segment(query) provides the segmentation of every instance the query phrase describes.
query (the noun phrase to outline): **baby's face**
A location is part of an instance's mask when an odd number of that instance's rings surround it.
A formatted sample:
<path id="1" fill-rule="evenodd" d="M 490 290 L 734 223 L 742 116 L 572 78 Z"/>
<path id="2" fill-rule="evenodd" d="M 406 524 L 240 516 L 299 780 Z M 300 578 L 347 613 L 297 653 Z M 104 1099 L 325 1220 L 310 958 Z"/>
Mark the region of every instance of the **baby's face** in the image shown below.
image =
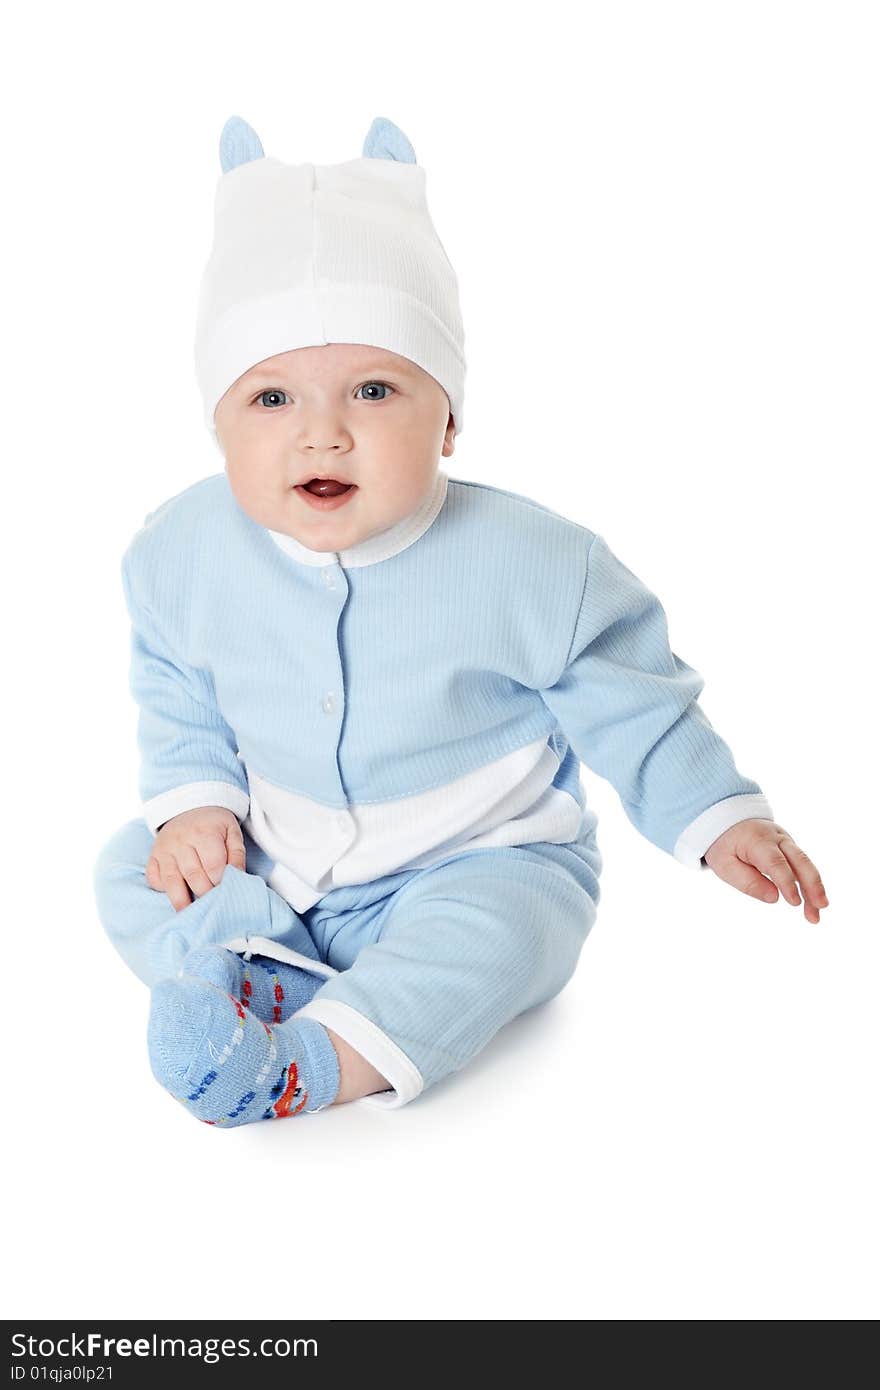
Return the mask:
<path id="1" fill-rule="evenodd" d="M 267 359 L 247 371 L 227 391 L 216 408 L 214 420 L 232 493 L 243 510 L 260 525 L 293 537 L 313 551 L 344 550 L 392 526 L 415 510 L 435 485 L 440 457 L 453 454 L 454 428 L 447 395 L 437 381 L 411 360 L 369 345 L 338 343 L 294 349 Z M 312 506 L 300 486 L 321 475 L 354 485 L 340 505 L 330 510 Z"/>

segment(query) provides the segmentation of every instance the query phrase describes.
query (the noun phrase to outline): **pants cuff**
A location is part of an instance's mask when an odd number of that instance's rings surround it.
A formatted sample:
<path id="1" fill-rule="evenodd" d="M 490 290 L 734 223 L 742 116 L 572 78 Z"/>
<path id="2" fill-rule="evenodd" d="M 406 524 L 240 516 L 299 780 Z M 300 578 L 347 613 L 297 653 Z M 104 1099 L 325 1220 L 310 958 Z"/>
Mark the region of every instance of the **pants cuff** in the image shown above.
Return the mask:
<path id="1" fill-rule="evenodd" d="M 415 1099 L 425 1087 L 423 1077 L 413 1062 L 377 1025 L 349 1005 L 334 999 L 323 1000 L 316 996 L 291 1017 L 310 1017 L 336 1033 L 358 1052 L 389 1081 L 393 1089 L 361 1097 L 360 1101 L 387 1108 L 400 1108 Z"/>
<path id="2" fill-rule="evenodd" d="M 306 956 L 273 940 L 259 936 L 249 936 L 232 939 L 223 943 L 227 949 L 243 955 L 246 960 L 256 954 L 290 964 L 318 976 L 329 978 L 339 973 L 336 969 L 324 963 Z"/>

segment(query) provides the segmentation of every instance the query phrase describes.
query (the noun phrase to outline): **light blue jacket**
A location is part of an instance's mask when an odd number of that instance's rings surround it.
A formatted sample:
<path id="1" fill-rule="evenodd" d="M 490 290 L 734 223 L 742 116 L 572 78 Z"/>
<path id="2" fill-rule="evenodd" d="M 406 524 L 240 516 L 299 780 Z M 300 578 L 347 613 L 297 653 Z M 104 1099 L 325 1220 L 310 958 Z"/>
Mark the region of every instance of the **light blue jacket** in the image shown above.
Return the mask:
<path id="1" fill-rule="evenodd" d="M 580 761 L 613 784 L 632 823 L 643 836 L 686 866 L 700 868 L 703 851 L 728 827 L 747 817 L 774 818 L 757 783 L 743 776 L 698 703 L 704 679 L 669 649 L 666 615 L 659 601 L 613 553 L 602 536 L 521 495 L 449 476 L 440 469 L 431 494 L 411 517 L 348 551 L 318 553 L 255 522 L 237 505 L 224 472 L 201 480 L 150 513 L 123 556 L 122 575 L 132 626 L 131 689 L 139 708 L 140 792 L 149 829 L 196 805 L 230 808 L 276 863 L 272 884 L 299 911 L 338 884 L 363 881 L 485 845 L 571 840 L 594 834 L 597 818 L 584 799 Z"/>

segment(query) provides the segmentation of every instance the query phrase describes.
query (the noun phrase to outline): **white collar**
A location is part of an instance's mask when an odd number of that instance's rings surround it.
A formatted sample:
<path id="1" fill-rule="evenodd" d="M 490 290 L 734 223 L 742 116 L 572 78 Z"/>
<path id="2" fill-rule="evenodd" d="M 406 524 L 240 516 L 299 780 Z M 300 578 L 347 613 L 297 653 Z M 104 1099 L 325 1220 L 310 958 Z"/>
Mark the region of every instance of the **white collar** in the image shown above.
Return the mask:
<path id="1" fill-rule="evenodd" d="M 322 552 L 310 549 L 293 537 L 267 528 L 269 534 L 279 547 L 293 558 L 307 565 L 322 566 L 338 563 L 344 568 L 355 568 L 379 562 L 394 556 L 415 542 L 431 525 L 444 505 L 449 479 L 448 475 L 440 468 L 433 488 L 415 511 L 385 530 L 367 538 L 351 547 L 337 552 L 332 551 Z"/>

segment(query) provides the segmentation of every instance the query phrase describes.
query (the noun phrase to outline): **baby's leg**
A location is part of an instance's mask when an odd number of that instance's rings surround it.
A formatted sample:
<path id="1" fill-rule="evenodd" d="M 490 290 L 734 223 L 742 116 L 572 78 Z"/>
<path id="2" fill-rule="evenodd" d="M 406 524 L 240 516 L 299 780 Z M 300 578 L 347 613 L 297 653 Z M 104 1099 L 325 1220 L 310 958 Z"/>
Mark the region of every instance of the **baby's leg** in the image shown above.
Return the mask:
<path id="1" fill-rule="evenodd" d="M 157 983 L 152 992 L 147 1045 L 154 1076 L 197 1118 L 218 1126 L 235 1127 L 263 1119 L 274 1119 L 319 1110 L 332 1103 L 339 1090 L 340 1070 L 335 1050 L 326 1030 L 313 1020 L 305 1019 L 271 1027 L 218 987 L 198 977 L 185 975 Z"/>
<path id="2" fill-rule="evenodd" d="M 155 838 L 143 820 L 131 820 L 115 833 L 101 850 L 92 872 L 99 917 L 113 945 L 136 975 L 150 987 L 180 971 L 188 954 L 196 948 L 225 943 L 251 935 L 278 941 L 300 954 L 318 962 L 320 955 L 304 923 L 290 905 L 267 884 L 262 874 L 271 872 L 272 862 L 246 836 L 247 872 L 228 864 L 218 884 L 177 913 L 166 894 L 146 883 L 146 865 Z"/>
<path id="3" fill-rule="evenodd" d="M 478 850 L 417 872 L 392 896 L 378 940 L 363 947 L 347 969 L 325 982 L 310 1002 L 295 1014 L 292 1021 L 319 1020 L 361 1055 L 394 1088 L 384 1097 L 373 1097 L 375 1102 L 400 1106 L 466 1063 L 512 1018 L 558 993 L 572 975 L 584 940 L 596 917 L 599 858 L 596 850 L 542 843 L 529 846 Z"/>
<path id="4" fill-rule="evenodd" d="M 302 1110 L 320 1108 L 336 1099 L 351 1099 L 388 1085 L 361 1056 L 322 1026 L 298 1025 L 277 1037 L 264 1025 L 283 1024 L 319 988 L 325 976 L 256 955 L 249 959 L 226 949 L 223 943 L 250 936 L 268 938 L 311 960 L 320 961 L 316 946 L 298 914 L 265 881 L 260 871 L 270 873 L 273 864 L 247 836 L 248 873 L 227 864 L 220 883 L 178 913 L 163 892 L 151 889 L 144 874 L 154 838 L 143 820 L 132 820 L 115 833 L 102 849 L 94 866 L 94 885 L 100 920 L 117 950 L 136 975 L 153 989 L 148 1037 L 154 1074 L 197 1115 L 211 1123 L 230 1125 L 296 1113 L 302 1099 Z M 259 1030 L 241 1018 L 243 999 Z"/>
<path id="5" fill-rule="evenodd" d="M 314 996 L 326 977 L 264 955 L 240 955 L 221 946 L 195 947 L 184 960 L 181 972 L 210 981 L 234 997 L 259 1019 L 267 1023 L 284 1023 Z M 334 1103 L 344 1103 L 388 1088 L 389 1082 L 343 1039 L 327 1029 L 338 1058 L 340 1085 Z"/>
<path id="6" fill-rule="evenodd" d="M 338 1090 L 333 1104 L 341 1104 L 360 1099 L 373 1094 L 388 1091 L 390 1086 L 388 1079 L 383 1075 L 345 1040 L 332 1030 L 326 1029 L 336 1052 L 339 1065 L 340 1077 Z"/>
<path id="7" fill-rule="evenodd" d="M 257 953 L 241 952 L 216 944 L 193 947 L 183 961 L 180 973 L 207 980 L 233 996 L 261 1021 L 275 1024 L 283 1022 L 313 997 L 329 972 L 313 973 L 301 967 Z"/>

